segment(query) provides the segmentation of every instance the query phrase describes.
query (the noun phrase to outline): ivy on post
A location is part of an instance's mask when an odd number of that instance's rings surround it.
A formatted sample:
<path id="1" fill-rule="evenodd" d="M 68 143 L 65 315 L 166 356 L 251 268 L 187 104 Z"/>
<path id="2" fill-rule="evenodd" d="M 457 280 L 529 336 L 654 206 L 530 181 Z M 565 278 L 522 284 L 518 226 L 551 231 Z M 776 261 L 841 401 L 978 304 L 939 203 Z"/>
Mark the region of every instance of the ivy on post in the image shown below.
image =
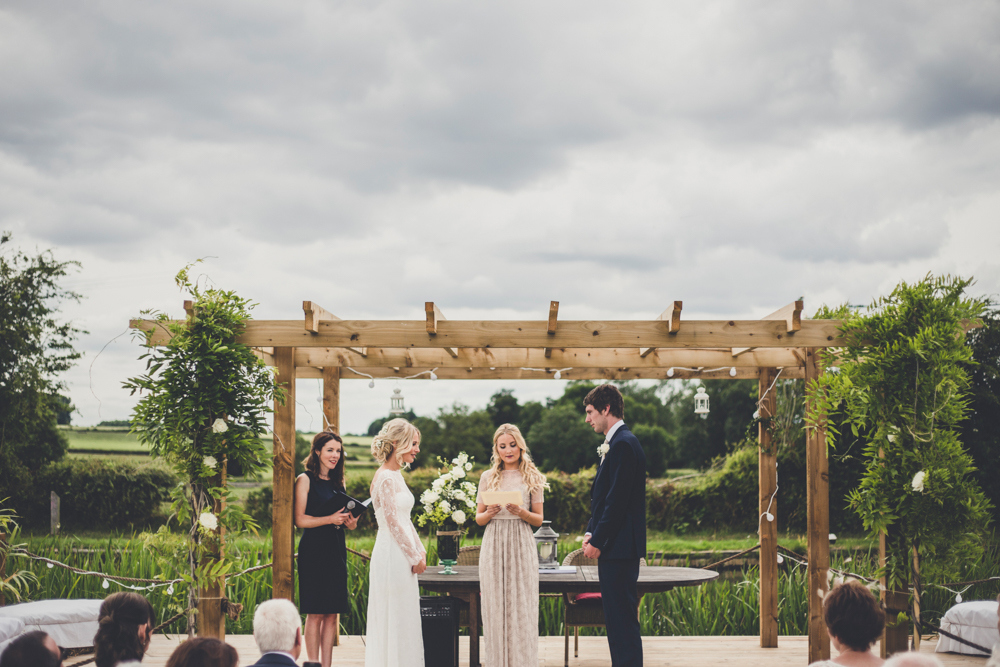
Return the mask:
<path id="1" fill-rule="evenodd" d="M 258 529 L 239 504 L 227 504 L 227 467 L 243 476 L 256 476 L 263 470 L 270 455 L 259 437 L 267 432 L 266 418 L 271 400 L 283 400 L 283 393 L 276 387 L 272 371 L 248 347 L 236 342 L 255 304 L 228 291 L 200 286 L 189 278 L 190 265 L 177 274 L 175 282 L 193 298 L 184 305 L 189 319 L 173 323 L 166 314 L 153 313 L 154 329 L 142 332 L 146 372 L 123 383 L 126 388 L 142 395 L 132 414 L 132 429 L 142 443 L 149 445 L 152 455 L 164 457 L 182 480 L 173 492 L 172 516 L 186 531 L 181 545 L 166 526 L 154 535 L 145 535 L 145 543 L 188 584 L 185 592 L 178 592 L 170 604 L 174 612 L 188 611 L 188 635 L 193 635 L 197 613 L 199 635 L 223 638 L 226 619 L 221 605 L 225 597 L 225 578 L 234 564 L 224 550 L 224 536 Z M 165 345 L 153 344 L 155 327 L 166 328 L 172 336 Z"/>
<path id="2" fill-rule="evenodd" d="M 920 611 L 921 581 L 959 576 L 963 567 L 979 557 L 988 518 L 988 502 L 972 476 L 972 460 L 958 439 L 958 424 L 966 415 L 972 353 L 964 340 L 965 332 L 983 311 L 983 303 L 964 295 L 970 279 L 928 276 L 916 284 L 900 283 L 889 296 L 876 300 L 868 310 L 847 315 L 840 329 L 847 343 L 839 355 L 825 359 L 830 368 L 810 386 L 814 400 L 806 420 L 826 430 L 831 441 L 845 429 L 865 444 L 866 469 L 859 486 L 850 496 L 850 503 L 873 538 L 883 538 L 886 552 L 880 575 L 889 591 L 906 591 L 907 582 L 913 582 L 909 614 L 899 613 L 888 624 L 913 622 L 914 644 L 918 645 L 922 629 Z"/>

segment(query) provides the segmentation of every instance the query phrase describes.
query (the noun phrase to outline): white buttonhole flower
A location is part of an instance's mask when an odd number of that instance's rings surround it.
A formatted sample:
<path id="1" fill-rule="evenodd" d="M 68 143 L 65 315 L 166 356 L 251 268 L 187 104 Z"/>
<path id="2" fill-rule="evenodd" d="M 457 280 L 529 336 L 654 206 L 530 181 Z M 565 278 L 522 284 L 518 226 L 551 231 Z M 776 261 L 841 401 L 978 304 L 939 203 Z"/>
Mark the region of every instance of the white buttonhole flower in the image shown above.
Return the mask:
<path id="1" fill-rule="evenodd" d="M 610 447 L 609 443 L 604 443 L 597 448 L 598 456 L 603 456 L 609 451 Z"/>
<path id="2" fill-rule="evenodd" d="M 228 427 L 225 421 L 221 418 L 217 418 L 212 425 L 212 430 L 217 433 L 222 433 L 227 431 Z"/>
<path id="3" fill-rule="evenodd" d="M 926 475 L 925 471 L 921 470 L 915 474 L 911 483 L 913 491 L 923 493 L 925 488 L 925 479 Z"/>

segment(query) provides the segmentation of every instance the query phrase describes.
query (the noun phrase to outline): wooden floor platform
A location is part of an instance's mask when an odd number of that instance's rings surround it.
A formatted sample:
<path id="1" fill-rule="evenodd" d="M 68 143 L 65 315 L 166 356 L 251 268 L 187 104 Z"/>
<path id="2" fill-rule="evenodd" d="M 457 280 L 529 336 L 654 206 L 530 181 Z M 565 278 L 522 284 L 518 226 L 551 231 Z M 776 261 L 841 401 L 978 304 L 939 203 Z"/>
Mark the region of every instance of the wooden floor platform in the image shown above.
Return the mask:
<path id="1" fill-rule="evenodd" d="M 651 666 L 688 667 L 701 667 L 708 664 L 747 667 L 806 667 L 807 638 L 803 636 L 779 637 L 779 647 L 775 649 L 760 649 L 757 636 L 725 637 L 700 637 L 644 637 L 644 663 Z M 602 637 L 580 637 L 580 658 L 573 658 L 571 637 L 569 667 L 610 667 L 610 659 L 606 639 Z M 335 649 L 333 665 L 337 667 L 364 667 L 364 646 L 361 636 L 342 636 L 342 644 Z M 156 635 L 142 667 L 163 667 L 172 651 L 186 637 Z M 563 666 L 564 646 L 563 637 L 541 637 L 539 644 L 539 666 L 558 667 Z M 248 635 L 231 635 L 226 640 L 239 651 L 241 667 L 252 665 L 260 656 L 252 637 Z M 945 653 L 936 655 L 947 667 L 970 666 L 982 667 L 987 659 Z M 462 637 L 460 642 L 461 664 L 468 665 L 468 637 Z M 924 641 L 921 647 L 921 653 L 932 653 L 935 646 L 935 641 Z M 89 656 L 84 655 L 65 661 L 67 666 L 86 660 Z"/>

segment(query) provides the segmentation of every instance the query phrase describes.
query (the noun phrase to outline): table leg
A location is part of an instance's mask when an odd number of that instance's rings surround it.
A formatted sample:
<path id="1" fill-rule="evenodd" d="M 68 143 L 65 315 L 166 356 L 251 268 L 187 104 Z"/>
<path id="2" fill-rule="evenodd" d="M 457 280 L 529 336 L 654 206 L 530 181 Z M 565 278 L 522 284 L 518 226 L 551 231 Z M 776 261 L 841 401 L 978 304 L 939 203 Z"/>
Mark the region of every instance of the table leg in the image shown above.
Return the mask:
<path id="1" fill-rule="evenodd" d="M 470 596 L 469 602 L 470 638 L 470 667 L 480 667 L 479 652 L 478 614 L 479 616 L 478 601 L 479 595 L 474 591 Z"/>

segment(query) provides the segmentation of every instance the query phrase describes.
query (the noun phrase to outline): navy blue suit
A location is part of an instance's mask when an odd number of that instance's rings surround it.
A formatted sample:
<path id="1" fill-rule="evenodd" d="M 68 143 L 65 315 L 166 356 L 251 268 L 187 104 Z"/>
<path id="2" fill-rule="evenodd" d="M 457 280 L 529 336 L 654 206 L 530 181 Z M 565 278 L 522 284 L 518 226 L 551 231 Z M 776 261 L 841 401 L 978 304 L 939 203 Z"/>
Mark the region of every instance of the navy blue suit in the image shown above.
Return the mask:
<path id="1" fill-rule="evenodd" d="M 590 544 L 601 550 L 598 567 L 605 621 L 613 667 L 641 667 L 643 660 L 642 643 L 637 614 L 638 598 L 636 585 L 639 571 L 639 559 L 646 555 L 645 491 L 646 461 L 640 442 L 623 422 L 613 434 L 608 451 L 594 478 L 591 494 L 591 517 L 587 530 L 591 533 Z"/>
<path id="2" fill-rule="evenodd" d="M 292 660 L 287 656 L 278 653 L 264 653 L 257 662 L 249 667 L 298 667 L 296 662 Z"/>

